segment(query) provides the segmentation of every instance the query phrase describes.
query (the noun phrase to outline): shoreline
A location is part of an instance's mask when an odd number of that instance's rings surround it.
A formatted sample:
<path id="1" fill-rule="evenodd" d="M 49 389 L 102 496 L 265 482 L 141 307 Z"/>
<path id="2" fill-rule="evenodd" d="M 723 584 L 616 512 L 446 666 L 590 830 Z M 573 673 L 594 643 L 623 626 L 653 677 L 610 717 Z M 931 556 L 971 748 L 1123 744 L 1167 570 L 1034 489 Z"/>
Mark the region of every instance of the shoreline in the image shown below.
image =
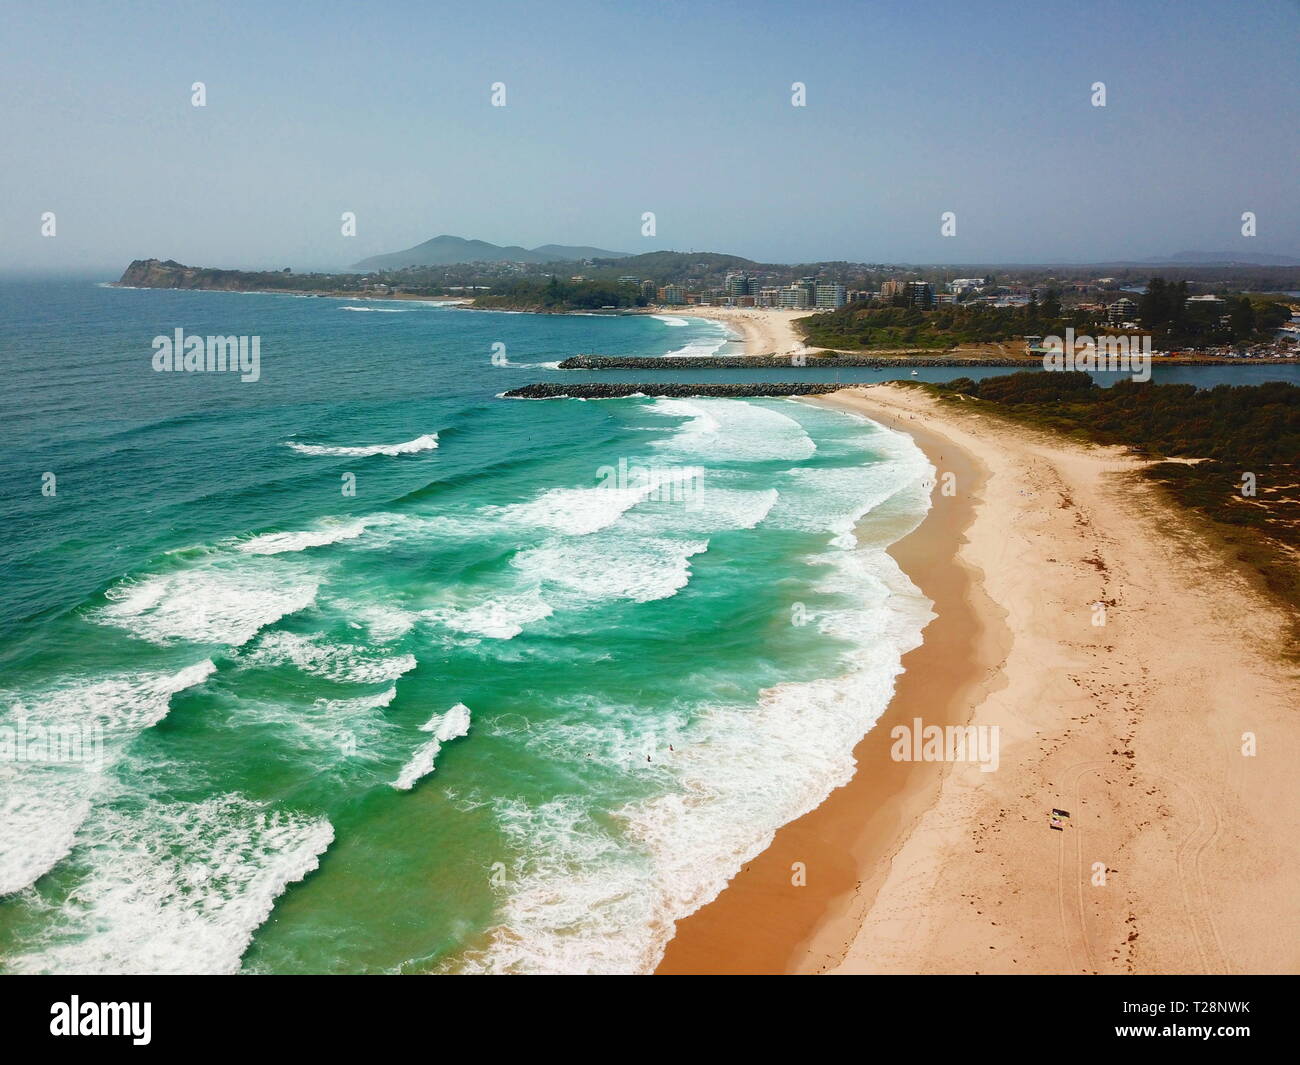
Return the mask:
<path id="1" fill-rule="evenodd" d="M 405 293 L 383 295 L 332 290 L 258 289 L 208 287 L 179 287 L 130 285 L 119 282 L 96 283 L 104 287 L 132 291 L 218 292 L 236 294 L 258 294 L 291 296 L 301 298 L 320 298 L 367 302 L 411 302 L 441 305 L 465 305 L 470 303 L 469 298 L 418 295 Z"/>
<path id="2" fill-rule="evenodd" d="M 740 336 L 726 343 L 741 343 L 744 356 L 679 356 L 615 357 L 576 355 L 568 359 L 597 359 L 593 365 L 566 368 L 648 368 L 668 369 L 754 367 L 750 359 L 772 359 L 771 368 L 790 365 L 790 356 L 808 355 L 810 367 L 863 366 L 874 369 L 944 367 L 1041 369 L 1042 359 L 1016 354 L 1017 342 L 1006 341 L 928 349 L 836 350 L 807 344 L 793 323 L 818 311 L 703 306 L 623 308 L 609 311 L 479 307 L 470 297 L 428 296 L 409 294 L 362 294 L 340 291 L 307 291 L 284 289 L 190 288 L 125 285 L 119 281 L 98 283 L 106 287 L 128 290 L 206 291 L 368 301 L 415 302 L 477 311 L 516 314 L 599 316 L 611 317 L 641 315 L 717 321 L 729 325 Z M 1300 365 L 1300 355 L 1263 357 L 1197 356 L 1161 356 L 1153 365 L 1210 367 Z"/>
<path id="3" fill-rule="evenodd" d="M 738 342 L 743 343 L 745 356 L 805 354 L 811 352 L 794 326 L 794 322 L 815 312 L 806 310 L 795 311 L 772 308 L 739 308 L 689 305 L 685 307 L 659 307 L 639 308 L 629 313 L 688 319 L 693 318 L 722 322 L 740 334 Z"/>
<path id="4" fill-rule="evenodd" d="M 900 833 L 934 800 L 945 766 L 938 762 L 898 762 L 889 758 L 890 729 L 918 717 L 939 726 L 965 724 L 968 698 L 994 679 L 1005 639 L 996 609 L 980 591 L 978 578 L 956 556 L 974 511 L 974 502 L 988 473 L 969 455 L 918 425 L 901 426 L 875 415 L 873 419 L 912 436 L 937 471 L 950 471 L 972 486 L 972 493 L 954 498 L 943 497 L 936 482 L 930 511 L 920 525 L 886 549 L 932 604 L 936 617 L 923 629 L 921 645 L 904 655 L 894 694 L 882 716 L 853 749 L 857 769 L 849 782 L 831 793 L 818 807 L 779 829 L 768 848 L 745 866 L 717 899 L 677 923 L 677 931 L 656 971 L 657 975 L 799 973 L 816 971 L 818 947 L 811 942 L 828 920 L 845 913 L 853 901 L 878 890 L 882 867 Z M 809 401 L 862 415 L 863 411 L 834 395 Z M 790 881 L 793 862 L 807 866 L 807 886 L 795 888 Z"/>
<path id="5" fill-rule="evenodd" d="M 874 385 L 820 398 L 909 433 L 957 479 L 957 496 L 937 503 L 921 526 L 890 549 L 939 614 L 909 655 L 889 709 L 855 749 L 858 771 L 817 809 L 779 830 L 770 848 L 745 866 L 714 901 L 678 923 L 658 973 L 1156 973 L 1293 972 L 1300 967 L 1300 911 L 1291 888 L 1300 876 L 1300 845 L 1288 828 L 1296 805 L 1288 754 L 1300 743 L 1300 677 L 1281 657 L 1284 615 L 1195 516 L 1173 505 L 1134 473 L 1142 460 L 1011 425 L 966 403 L 943 403 L 905 386 Z M 999 771 L 983 774 L 974 763 L 888 762 L 889 728 L 912 717 L 996 728 L 1001 741 Z M 805 861 L 808 887 L 790 886 L 790 864 Z M 1053 807 L 1071 812 L 1061 832 L 1048 825 Z"/>

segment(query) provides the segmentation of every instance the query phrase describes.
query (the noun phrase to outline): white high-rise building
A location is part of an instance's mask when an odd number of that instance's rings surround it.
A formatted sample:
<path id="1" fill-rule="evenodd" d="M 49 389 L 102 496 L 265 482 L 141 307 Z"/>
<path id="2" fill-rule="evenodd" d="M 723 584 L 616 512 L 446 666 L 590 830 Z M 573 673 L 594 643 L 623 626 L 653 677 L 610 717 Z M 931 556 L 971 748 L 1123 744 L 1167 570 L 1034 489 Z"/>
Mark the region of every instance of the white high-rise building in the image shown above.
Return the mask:
<path id="1" fill-rule="evenodd" d="M 818 283 L 815 287 L 815 308 L 820 309 L 834 309 L 844 306 L 848 300 L 845 286 L 835 283 Z"/>

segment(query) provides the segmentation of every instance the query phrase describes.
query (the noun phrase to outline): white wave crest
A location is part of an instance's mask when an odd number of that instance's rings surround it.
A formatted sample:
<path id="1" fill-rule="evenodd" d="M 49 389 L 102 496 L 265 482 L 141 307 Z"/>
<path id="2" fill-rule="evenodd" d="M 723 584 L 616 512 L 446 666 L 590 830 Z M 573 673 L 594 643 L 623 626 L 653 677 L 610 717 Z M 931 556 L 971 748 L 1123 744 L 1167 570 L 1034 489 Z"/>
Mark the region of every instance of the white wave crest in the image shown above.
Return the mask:
<path id="1" fill-rule="evenodd" d="M 391 785 L 395 790 L 409 790 L 422 778 L 432 772 L 443 743 L 467 735 L 470 727 L 470 709 L 459 702 L 443 714 L 434 715 L 430 720 L 420 727 L 422 731 L 434 733 L 434 738 L 421 746 L 403 768 L 398 777 Z"/>
<path id="2" fill-rule="evenodd" d="M 643 501 L 662 495 L 670 498 L 688 493 L 694 494 L 703 475 L 702 467 L 644 467 L 625 465 L 623 469 L 627 486 L 619 486 L 618 473 L 613 466 L 601 467 L 606 483 L 590 487 L 548 489 L 533 501 L 506 506 L 498 512 L 503 519 L 551 529 L 573 536 L 587 535 L 614 524 L 625 512 Z"/>
<path id="3" fill-rule="evenodd" d="M 241 663 L 251 666 L 269 666 L 291 664 L 302 672 L 340 682 L 364 684 L 392 681 L 415 668 L 418 662 L 413 654 L 388 655 L 363 645 L 333 643 L 320 636 L 305 636 L 286 631 L 272 631 L 262 635 L 258 642 L 239 655 Z"/>
<path id="4" fill-rule="evenodd" d="M 694 455 L 711 462 L 803 461 L 815 454 L 816 445 L 797 420 L 769 407 L 752 402 L 729 399 L 658 399 L 650 408 L 653 414 L 689 418 L 672 436 L 655 442 L 654 446 L 661 450 Z"/>
<path id="5" fill-rule="evenodd" d="M 269 555 L 294 552 L 354 539 L 362 535 L 370 523 L 365 519 L 344 521 L 324 521 L 317 528 L 302 531 L 266 533 L 238 543 L 238 549 L 244 553 Z"/>
<path id="6" fill-rule="evenodd" d="M 512 639 L 520 633 L 525 625 L 552 616 L 553 609 L 533 588 L 523 594 L 494 597 L 474 604 L 432 608 L 422 612 L 422 616 L 455 632 L 471 636 L 503 640 Z"/>
<path id="7" fill-rule="evenodd" d="M 242 954 L 286 887 L 314 870 L 335 835 L 327 820 L 267 807 L 231 793 L 195 803 L 149 801 L 137 810 L 103 810 L 97 813 L 82 850 L 88 873 L 75 890 L 76 905 L 64 906 L 34 949 L 10 961 L 14 971 L 22 973 L 131 974 L 231 974 L 239 971 Z"/>
<path id="8" fill-rule="evenodd" d="M 240 646 L 265 626 L 314 603 L 320 579 L 300 564 L 237 555 L 233 558 L 213 557 L 171 572 L 124 579 L 106 591 L 107 604 L 90 614 L 93 620 L 118 627 L 151 642 L 165 645 L 180 641 Z"/>
<path id="9" fill-rule="evenodd" d="M 285 441 L 286 446 L 302 454 L 315 456 L 366 457 L 378 455 L 393 456 L 417 453 L 438 448 L 438 433 L 423 435 L 403 443 L 356 446 L 335 446 L 304 444 L 293 441 Z"/>
<path id="10" fill-rule="evenodd" d="M 125 674 L 100 680 L 70 680 L 37 692 L 4 693 L 0 699 L 8 710 L 1 724 L 19 734 L 44 741 L 44 761 L 30 760 L 32 751 L 24 751 L 24 759 L 0 757 L 0 896 L 28 887 L 65 858 L 73 848 L 77 832 L 107 784 L 106 771 L 120 759 L 129 740 L 166 717 L 172 695 L 200 683 L 216 670 L 209 659 L 172 673 Z M 55 760 L 51 744 L 58 736 L 65 760 Z"/>
<path id="11" fill-rule="evenodd" d="M 708 540 L 684 540 L 664 537 L 620 538 L 611 541 L 598 535 L 577 540 L 552 541 L 517 554 L 511 562 L 530 585 L 541 588 L 545 596 L 552 590 L 570 601 L 589 602 L 611 599 L 625 599 L 642 602 L 672 597 L 690 581 L 690 558 L 707 550 Z"/>

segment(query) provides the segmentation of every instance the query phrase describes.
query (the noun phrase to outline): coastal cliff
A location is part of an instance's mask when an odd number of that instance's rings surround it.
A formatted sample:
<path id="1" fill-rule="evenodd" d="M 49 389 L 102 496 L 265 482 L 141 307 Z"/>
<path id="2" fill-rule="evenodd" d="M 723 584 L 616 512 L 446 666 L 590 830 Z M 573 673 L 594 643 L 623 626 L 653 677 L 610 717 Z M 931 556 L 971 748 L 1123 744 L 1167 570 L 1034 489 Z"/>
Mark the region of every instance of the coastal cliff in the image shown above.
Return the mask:
<path id="1" fill-rule="evenodd" d="M 445 286 L 417 276 L 392 277 L 386 274 L 379 277 L 347 273 L 334 274 L 316 273 L 297 274 L 287 268 L 280 271 L 249 271 L 191 267 L 172 260 L 143 259 L 132 261 L 116 284 L 123 287 L 255 292 L 289 292 L 318 295 L 333 295 L 351 298 L 366 296 L 385 298 L 422 298 L 446 294 Z"/>
<path id="2" fill-rule="evenodd" d="M 280 288 L 302 288 L 308 279 L 319 280 L 328 275 L 295 275 L 287 271 L 279 272 L 267 271 L 257 272 L 189 267 L 173 260 L 144 259 L 132 261 L 116 284 L 127 287 L 241 291 Z"/>

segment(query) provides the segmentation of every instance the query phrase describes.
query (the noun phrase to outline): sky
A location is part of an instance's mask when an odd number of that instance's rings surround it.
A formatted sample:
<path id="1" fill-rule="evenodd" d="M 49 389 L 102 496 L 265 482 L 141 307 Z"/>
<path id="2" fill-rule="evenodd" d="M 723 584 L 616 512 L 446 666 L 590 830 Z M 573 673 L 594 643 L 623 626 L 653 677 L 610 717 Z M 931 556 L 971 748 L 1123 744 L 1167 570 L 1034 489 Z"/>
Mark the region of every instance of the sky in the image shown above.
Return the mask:
<path id="1" fill-rule="evenodd" d="M 612 1 L 409 3 L 77 3 L 5 1 L 0 22 L 0 273 L 118 275 L 131 259 L 153 257 L 212 267 L 334 269 L 445 233 L 504 244 L 584 244 L 633 253 L 665 249 L 728 252 L 767 262 L 1063 263 L 1152 258 L 1189 250 L 1300 255 L 1300 0 L 963 3 Z M 943 212 L 956 214 L 955 236 L 940 235 Z M 341 234 L 343 212 L 356 214 L 356 236 Z M 1241 235 L 1245 211 L 1255 213 L 1257 236 Z M 492 106 L 492 84 L 505 83 L 505 107 Z M 192 84 L 202 81 L 207 106 L 192 106 Z M 806 85 L 806 106 L 792 106 L 793 83 Z M 44 212 L 54 212 L 55 236 L 41 235 Z M 1095 82 L 1105 83 L 1106 107 L 1093 106 Z M 655 235 L 643 234 L 644 213 L 654 212 Z"/>

